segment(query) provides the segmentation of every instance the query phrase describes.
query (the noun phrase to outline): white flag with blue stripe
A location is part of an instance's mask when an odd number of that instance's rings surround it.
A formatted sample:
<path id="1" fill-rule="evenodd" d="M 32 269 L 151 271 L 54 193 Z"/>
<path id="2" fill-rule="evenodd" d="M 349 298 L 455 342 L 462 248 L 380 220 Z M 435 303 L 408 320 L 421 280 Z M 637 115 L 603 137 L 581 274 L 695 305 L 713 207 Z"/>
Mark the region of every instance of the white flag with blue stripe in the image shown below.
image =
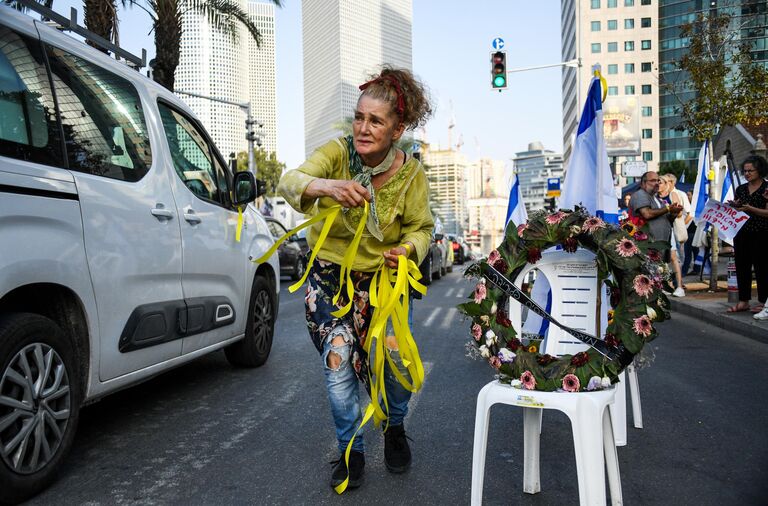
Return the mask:
<path id="1" fill-rule="evenodd" d="M 700 222 L 702 214 L 708 198 L 708 181 L 707 176 L 710 168 L 709 155 L 709 145 L 707 140 L 700 149 L 698 160 L 698 169 L 696 179 L 694 186 L 691 204 L 691 208 L 696 222 Z"/>
<path id="2" fill-rule="evenodd" d="M 602 217 L 607 222 L 618 223 L 618 202 L 604 139 L 601 81 L 597 76 L 592 79 L 567 170 L 560 203 L 560 208 L 571 209 L 580 204 L 587 209 L 590 214 Z"/>
<path id="3" fill-rule="evenodd" d="M 527 213 L 522 196 L 519 180 L 516 173 L 514 176 L 513 183 L 511 187 L 505 224 L 507 225 L 511 222 L 518 226 L 527 222 L 528 218 Z"/>

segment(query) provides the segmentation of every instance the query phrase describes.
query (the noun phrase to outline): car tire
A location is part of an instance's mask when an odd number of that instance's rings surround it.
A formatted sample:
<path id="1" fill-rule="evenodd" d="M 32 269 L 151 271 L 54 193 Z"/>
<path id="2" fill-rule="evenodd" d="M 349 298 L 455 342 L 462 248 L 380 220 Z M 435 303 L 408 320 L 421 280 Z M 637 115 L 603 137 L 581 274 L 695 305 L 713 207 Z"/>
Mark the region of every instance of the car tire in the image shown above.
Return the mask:
<path id="1" fill-rule="evenodd" d="M 426 271 L 423 275 L 422 281 L 425 286 L 431 285 L 433 281 L 432 264 L 432 260 L 431 255 L 426 258 L 427 266 Z"/>
<path id="2" fill-rule="evenodd" d="M 443 273 L 442 258 L 439 261 L 439 263 L 438 267 L 435 271 L 434 276 L 433 276 L 435 280 L 439 280 L 442 276 Z"/>
<path id="3" fill-rule="evenodd" d="M 452 265 L 448 267 L 447 270 L 448 273 L 452 273 L 453 271 L 453 265 Z"/>
<path id="4" fill-rule="evenodd" d="M 305 270 L 305 262 L 303 258 L 299 257 L 296 262 L 294 272 L 292 276 L 292 280 L 300 280 L 304 274 Z"/>
<path id="5" fill-rule="evenodd" d="M 232 365 L 240 367 L 259 367 L 266 362 L 270 353 L 273 341 L 276 309 L 276 297 L 270 284 L 263 276 L 257 275 L 254 280 L 249 306 L 245 335 L 243 339 L 224 348 L 226 358 Z"/>
<path id="6" fill-rule="evenodd" d="M 18 401 L 15 407 L 9 406 L 7 401 L 0 406 L 0 504 L 13 504 L 23 501 L 47 487 L 54 479 L 72 445 L 78 422 L 81 399 L 80 367 L 75 358 L 74 345 L 54 321 L 40 315 L 27 313 L 12 313 L 0 316 L 0 396 Z M 7 450 L 19 435 L 21 439 Z M 48 455 L 43 449 L 48 446 Z"/>

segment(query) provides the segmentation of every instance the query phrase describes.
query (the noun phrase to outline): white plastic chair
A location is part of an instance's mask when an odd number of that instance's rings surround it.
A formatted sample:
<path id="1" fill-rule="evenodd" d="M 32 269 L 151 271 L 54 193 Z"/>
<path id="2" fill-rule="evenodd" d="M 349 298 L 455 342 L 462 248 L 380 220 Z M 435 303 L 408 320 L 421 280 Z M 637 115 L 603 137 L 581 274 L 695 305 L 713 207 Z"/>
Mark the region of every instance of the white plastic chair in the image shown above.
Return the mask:
<path id="1" fill-rule="evenodd" d="M 482 495 L 490 409 L 495 404 L 500 403 L 522 407 L 524 411 L 524 468 L 523 491 L 534 495 L 540 491 L 539 456 L 542 409 L 556 409 L 566 413 L 572 424 L 581 505 L 602 505 L 606 504 L 605 487 L 605 470 L 606 466 L 612 505 L 622 504 L 620 476 L 610 406 L 616 402 L 617 388 L 612 387 L 603 391 L 571 393 L 530 391 L 516 388 L 494 381 L 481 388 L 477 401 L 473 458 L 471 504 L 479 506 L 482 502 Z M 552 289 L 553 316 L 565 325 L 593 333 L 595 328 L 596 301 L 596 278 L 593 254 L 581 250 L 574 254 L 558 251 L 545 252 L 543 258 L 534 266 L 527 265 L 516 281 L 517 286 L 530 269 L 537 268 L 549 279 Z M 586 348 L 584 344 L 555 326 L 551 325 L 543 351 L 552 355 L 573 354 Z M 519 304 L 511 302 L 510 315 L 516 329 L 520 328 Z"/>

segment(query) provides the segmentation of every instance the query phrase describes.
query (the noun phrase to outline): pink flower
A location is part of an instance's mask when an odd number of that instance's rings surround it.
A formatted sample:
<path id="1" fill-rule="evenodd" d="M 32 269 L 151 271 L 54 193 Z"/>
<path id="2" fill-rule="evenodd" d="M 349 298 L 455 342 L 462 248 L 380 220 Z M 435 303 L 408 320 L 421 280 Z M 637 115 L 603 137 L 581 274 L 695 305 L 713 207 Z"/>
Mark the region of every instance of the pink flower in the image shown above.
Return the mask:
<path id="1" fill-rule="evenodd" d="M 528 263 L 534 264 L 535 263 L 542 258 L 541 250 L 538 248 L 533 247 L 527 250 L 527 257 Z"/>
<path id="2" fill-rule="evenodd" d="M 649 277 L 645 275 L 640 274 L 635 277 L 633 281 L 633 287 L 636 293 L 642 297 L 646 297 L 650 295 L 653 291 L 653 283 Z"/>
<path id="3" fill-rule="evenodd" d="M 535 390 L 536 384 L 536 380 L 533 374 L 528 369 L 521 375 L 520 380 L 524 389 Z"/>
<path id="4" fill-rule="evenodd" d="M 634 236 L 634 240 L 635 239 L 639 241 L 644 241 L 648 239 L 648 235 L 643 232 L 639 231 L 637 231 Z"/>
<path id="5" fill-rule="evenodd" d="M 644 337 L 648 337 L 651 333 L 653 329 L 652 324 L 650 319 L 647 315 L 643 315 L 633 320 L 633 329 L 638 335 L 642 335 Z"/>
<path id="6" fill-rule="evenodd" d="M 478 283 L 475 288 L 474 293 L 474 302 L 479 305 L 486 297 L 486 293 L 487 293 L 485 285 L 482 283 Z"/>
<path id="7" fill-rule="evenodd" d="M 627 258 L 633 256 L 639 252 L 638 248 L 632 240 L 626 238 L 618 241 L 615 249 L 618 254 L 623 257 Z"/>
<path id="8" fill-rule="evenodd" d="M 605 227 L 606 223 L 601 219 L 597 217 L 591 217 L 585 221 L 582 228 L 589 233 L 593 233 L 597 230 Z"/>
<path id="9" fill-rule="evenodd" d="M 562 387 L 564 391 L 571 392 L 578 392 L 580 389 L 580 383 L 579 379 L 576 375 L 572 374 L 567 374 L 563 379 L 562 383 Z"/>
<path id="10" fill-rule="evenodd" d="M 488 256 L 487 261 L 488 264 L 493 266 L 494 263 L 501 258 L 501 256 L 498 251 L 495 249 L 490 252 Z"/>
<path id="11" fill-rule="evenodd" d="M 528 228 L 528 224 L 526 223 L 527 224 L 522 224 L 517 227 L 517 232 L 519 237 L 522 238 L 523 236 L 524 231 Z"/>
<path id="12" fill-rule="evenodd" d="M 660 252 L 656 249 L 650 248 L 647 252 L 648 259 L 652 261 L 653 262 L 660 262 L 662 259 Z"/>
<path id="13" fill-rule="evenodd" d="M 471 328 L 471 334 L 475 340 L 479 342 L 482 336 L 482 327 L 478 324 L 473 324 Z"/>
<path id="14" fill-rule="evenodd" d="M 499 369 L 501 365 L 501 361 L 499 357 L 495 356 L 491 356 L 489 360 L 490 365 L 496 369 Z"/>
<path id="15" fill-rule="evenodd" d="M 563 211 L 558 211 L 546 217 L 545 222 L 551 225 L 555 225 L 559 223 L 566 217 L 566 213 L 562 212 Z"/>

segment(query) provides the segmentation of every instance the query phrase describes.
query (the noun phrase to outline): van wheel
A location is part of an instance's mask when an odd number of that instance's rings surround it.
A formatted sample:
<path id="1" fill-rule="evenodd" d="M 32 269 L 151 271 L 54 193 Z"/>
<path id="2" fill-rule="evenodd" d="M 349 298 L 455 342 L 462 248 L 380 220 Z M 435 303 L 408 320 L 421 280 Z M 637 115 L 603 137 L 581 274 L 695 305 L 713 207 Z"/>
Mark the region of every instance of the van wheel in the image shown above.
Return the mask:
<path id="1" fill-rule="evenodd" d="M 1 502 L 18 503 L 39 492 L 51 483 L 71 447 L 78 422 L 81 399 L 78 367 L 72 351 L 74 346 L 53 321 L 40 315 L 25 313 L 16 313 L 0 316 L 0 478 Z"/>
<path id="2" fill-rule="evenodd" d="M 430 286 L 433 280 L 432 265 L 432 258 L 430 253 L 426 261 L 427 263 L 426 273 L 423 275 L 422 282 L 425 286 Z"/>
<path id="3" fill-rule="evenodd" d="M 442 257 L 439 261 L 439 265 L 434 274 L 433 277 L 435 280 L 439 280 L 442 276 L 443 274 Z"/>
<path id="4" fill-rule="evenodd" d="M 275 295 L 271 289 L 269 283 L 263 276 L 257 275 L 254 280 L 249 306 L 245 337 L 241 340 L 226 347 L 224 351 L 227 359 L 233 366 L 248 367 L 258 367 L 265 363 L 270 353 L 273 340 L 276 309 Z"/>
<path id="5" fill-rule="evenodd" d="M 305 262 L 303 258 L 299 257 L 296 262 L 294 273 L 292 277 L 293 280 L 300 280 L 304 274 L 305 270 Z"/>

